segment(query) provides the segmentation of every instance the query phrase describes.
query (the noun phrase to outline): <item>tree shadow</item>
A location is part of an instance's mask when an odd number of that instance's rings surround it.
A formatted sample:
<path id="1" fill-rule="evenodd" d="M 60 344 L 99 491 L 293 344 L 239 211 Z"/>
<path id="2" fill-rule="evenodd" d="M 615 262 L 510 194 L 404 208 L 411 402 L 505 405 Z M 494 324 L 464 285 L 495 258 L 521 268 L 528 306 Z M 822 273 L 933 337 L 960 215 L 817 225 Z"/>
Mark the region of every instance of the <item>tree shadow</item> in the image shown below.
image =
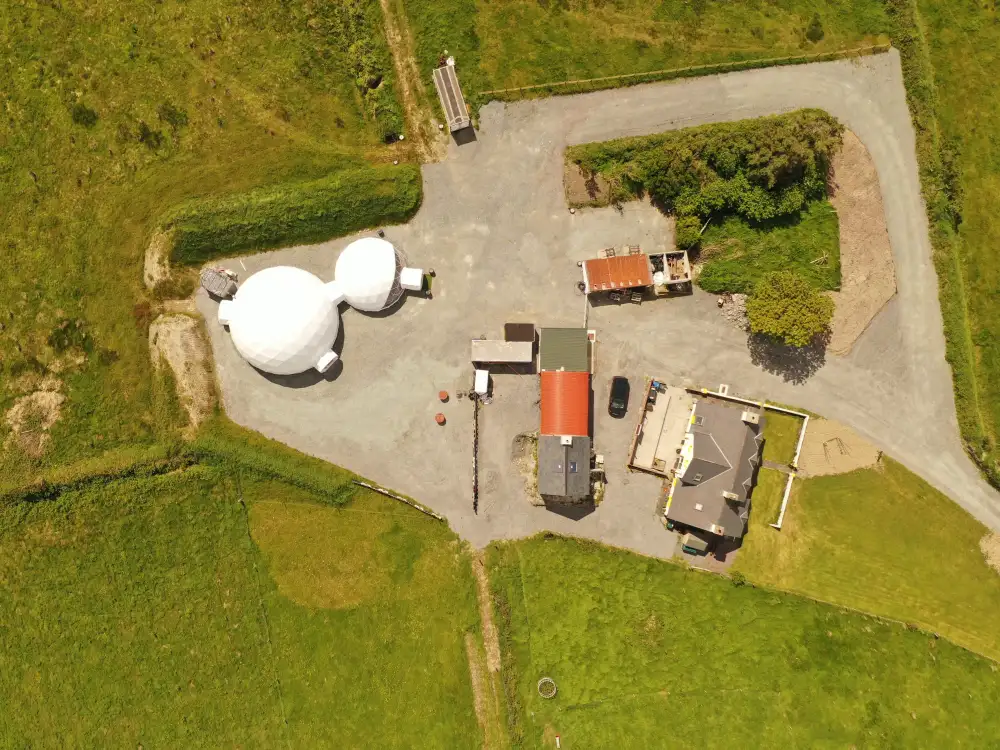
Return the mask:
<path id="1" fill-rule="evenodd" d="M 770 336 L 752 333 L 748 336 L 747 343 L 752 363 L 767 372 L 781 376 L 786 383 L 802 384 L 818 371 L 825 363 L 826 348 L 829 340 L 829 334 L 825 334 L 814 339 L 813 343 L 804 347 L 792 347 Z"/>

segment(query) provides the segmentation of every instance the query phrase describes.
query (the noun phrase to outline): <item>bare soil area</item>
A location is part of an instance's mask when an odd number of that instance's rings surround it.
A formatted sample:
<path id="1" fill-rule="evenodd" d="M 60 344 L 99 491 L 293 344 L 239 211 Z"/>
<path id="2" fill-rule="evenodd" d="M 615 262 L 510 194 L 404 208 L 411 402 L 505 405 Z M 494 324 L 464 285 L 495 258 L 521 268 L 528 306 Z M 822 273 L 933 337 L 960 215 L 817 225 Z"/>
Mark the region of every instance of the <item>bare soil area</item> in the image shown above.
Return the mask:
<path id="1" fill-rule="evenodd" d="M 160 283 L 168 279 L 170 274 L 169 258 L 172 241 L 171 234 L 167 232 L 156 231 L 153 235 L 145 253 L 143 275 L 144 283 L 148 289 L 153 289 Z"/>
<path id="2" fill-rule="evenodd" d="M 841 291 L 830 293 L 836 304 L 827 351 L 840 355 L 848 354 L 857 339 L 896 292 L 896 279 L 877 171 L 868 151 L 856 135 L 848 130 L 844 132 L 843 147 L 834 158 L 828 187 L 830 201 L 838 213 L 841 263 Z"/>
<path id="3" fill-rule="evenodd" d="M 393 0 L 380 0 L 385 22 L 386 36 L 394 62 L 407 131 L 405 135 L 423 162 L 438 161 L 447 155 L 447 139 L 434 126 L 435 118 L 415 55 L 412 36 L 406 22 L 405 13 L 397 12 Z"/>
<path id="4" fill-rule="evenodd" d="M 980 541 L 980 548 L 986 560 L 987 564 L 1000 574 L 1000 533 L 994 532 L 983 537 Z"/>
<path id="5" fill-rule="evenodd" d="M 849 428 L 835 421 L 818 418 L 811 418 L 808 423 L 799 461 L 799 473 L 806 476 L 819 476 L 845 473 L 875 465 L 881 456 L 881 451 L 866 441 Z"/>
<path id="6" fill-rule="evenodd" d="M 28 455 L 37 458 L 44 453 L 50 438 L 49 431 L 58 420 L 66 397 L 60 392 L 61 382 L 53 378 L 47 378 L 42 383 L 41 388 L 17 399 L 5 415 L 5 422 L 11 430 L 4 443 L 5 450 L 15 445 Z"/>
<path id="7" fill-rule="evenodd" d="M 602 175 L 587 175 L 578 165 L 567 162 L 564 166 L 563 182 L 567 202 L 569 206 L 574 207 L 592 206 L 596 207 L 609 205 L 610 197 L 610 184 Z"/>
<path id="8" fill-rule="evenodd" d="M 211 366 L 210 351 L 198 319 L 185 314 L 164 314 L 157 317 L 150 326 L 149 333 L 150 355 L 156 367 L 164 360 L 172 370 L 177 386 L 179 399 L 188 415 L 189 423 L 187 433 L 191 436 L 213 409 L 216 396 Z"/>
<path id="9" fill-rule="evenodd" d="M 513 443 L 511 459 L 514 469 L 523 478 L 525 495 L 531 504 L 540 507 L 545 503 L 538 492 L 536 471 L 537 463 L 537 436 L 529 434 L 517 435 Z"/>

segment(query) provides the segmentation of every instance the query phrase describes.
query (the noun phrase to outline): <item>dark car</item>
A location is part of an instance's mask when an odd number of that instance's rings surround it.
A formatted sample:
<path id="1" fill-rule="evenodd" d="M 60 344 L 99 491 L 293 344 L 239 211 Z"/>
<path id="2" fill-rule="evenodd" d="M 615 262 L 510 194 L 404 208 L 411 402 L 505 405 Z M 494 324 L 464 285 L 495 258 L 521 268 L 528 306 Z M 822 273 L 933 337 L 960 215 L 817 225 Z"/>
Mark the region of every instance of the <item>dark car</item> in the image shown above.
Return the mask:
<path id="1" fill-rule="evenodd" d="M 628 379 L 622 376 L 615 376 L 612 380 L 611 385 L 608 411 L 611 416 L 615 418 L 622 418 L 626 415 L 630 393 L 630 385 Z"/>

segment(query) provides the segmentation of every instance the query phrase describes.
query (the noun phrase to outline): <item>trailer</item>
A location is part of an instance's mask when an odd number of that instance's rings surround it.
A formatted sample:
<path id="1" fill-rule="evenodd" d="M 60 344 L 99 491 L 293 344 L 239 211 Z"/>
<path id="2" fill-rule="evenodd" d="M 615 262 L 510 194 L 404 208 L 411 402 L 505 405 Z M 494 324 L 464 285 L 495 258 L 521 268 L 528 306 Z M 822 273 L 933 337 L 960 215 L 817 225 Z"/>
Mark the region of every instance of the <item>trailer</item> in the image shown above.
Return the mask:
<path id="1" fill-rule="evenodd" d="M 446 119 L 450 131 L 454 133 L 471 125 L 471 119 L 459 83 L 455 68 L 455 61 L 453 57 L 449 57 L 446 63 L 433 71 L 433 78 Z"/>

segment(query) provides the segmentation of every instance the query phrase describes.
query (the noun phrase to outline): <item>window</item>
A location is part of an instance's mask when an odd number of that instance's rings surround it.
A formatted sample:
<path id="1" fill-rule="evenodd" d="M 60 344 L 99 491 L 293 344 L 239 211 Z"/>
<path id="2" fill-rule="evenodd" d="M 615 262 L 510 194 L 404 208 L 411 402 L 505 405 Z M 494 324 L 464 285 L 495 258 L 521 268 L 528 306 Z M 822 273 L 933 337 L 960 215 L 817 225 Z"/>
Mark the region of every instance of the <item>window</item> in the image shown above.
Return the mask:
<path id="1" fill-rule="evenodd" d="M 693 482 L 699 482 L 703 479 L 703 474 L 699 473 L 693 477 Z"/>
<path id="2" fill-rule="evenodd" d="M 573 461 L 569 461 L 569 472 L 572 473 L 577 473 L 577 462 Z"/>
<path id="3" fill-rule="evenodd" d="M 703 416 L 696 416 L 694 422 L 695 426 L 703 426 L 705 421 Z"/>
<path id="4" fill-rule="evenodd" d="M 702 511 L 704 506 L 700 503 L 696 503 L 694 507 L 696 511 Z"/>

